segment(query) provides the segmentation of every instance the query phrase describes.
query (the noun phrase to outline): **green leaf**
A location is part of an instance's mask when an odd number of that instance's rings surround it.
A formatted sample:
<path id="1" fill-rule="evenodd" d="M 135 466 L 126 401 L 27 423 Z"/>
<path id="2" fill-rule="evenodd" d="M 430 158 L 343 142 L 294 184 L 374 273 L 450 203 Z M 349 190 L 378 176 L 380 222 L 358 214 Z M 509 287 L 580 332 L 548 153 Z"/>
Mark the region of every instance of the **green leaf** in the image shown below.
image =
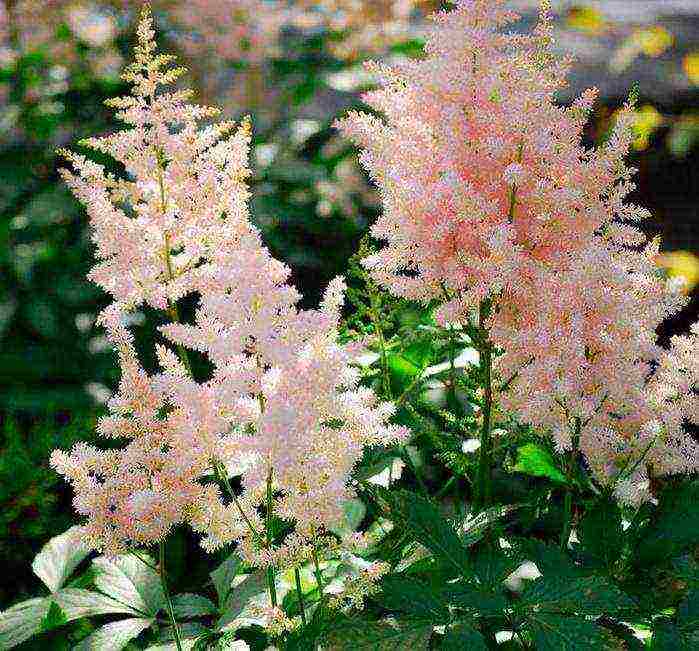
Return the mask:
<path id="1" fill-rule="evenodd" d="M 242 566 L 242 562 L 238 554 L 234 553 L 221 563 L 210 575 L 214 584 L 218 597 L 219 606 L 223 607 L 227 598 L 233 581 L 238 574 Z"/>
<path id="2" fill-rule="evenodd" d="M 528 443 L 517 449 L 517 462 L 514 469 L 517 472 L 537 477 L 545 477 L 557 483 L 566 484 L 568 483 L 567 479 L 563 472 L 559 469 L 552 454 L 544 447 L 534 443 Z"/>
<path id="3" fill-rule="evenodd" d="M 426 583 L 414 578 L 393 575 L 385 578 L 382 584 L 382 594 L 381 605 L 387 609 L 412 615 L 420 619 L 441 623 L 450 620 L 449 604 L 444 595 Z"/>
<path id="4" fill-rule="evenodd" d="M 685 599 L 681 603 L 678 608 L 678 620 L 683 629 L 699 628 L 699 589 L 695 589 L 690 591 Z"/>
<path id="5" fill-rule="evenodd" d="M 39 632 L 53 601 L 49 598 L 35 598 L 20 603 L 0 613 L 0 649 L 9 649 L 20 644 Z"/>
<path id="6" fill-rule="evenodd" d="M 422 651 L 427 650 L 432 633 L 433 627 L 431 623 L 427 622 L 385 620 L 379 621 L 347 620 L 342 621 L 342 625 L 330 634 L 329 638 L 331 651 L 404 651 L 408 648 L 412 651 Z"/>
<path id="7" fill-rule="evenodd" d="M 449 627 L 446 635 L 440 647 L 444 651 L 463 651 L 467 649 L 474 651 L 487 651 L 488 647 L 481 633 L 468 624 L 459 623 Z"/>
<path id="8" fill-rule="evenodd" d="M 596 561 L 606 567 L 610 567 L 620 558 L 624 544 L 621 512 L 617 503 L 609 499 L 605 498 L 596 503 L 585 515 L 578 528 L 578 536 L 583 547 L 584 552 Z"/>
<path id="9" fill-rule="evenodd" d="M 461 537 L 462 542 L 465 546 L 470 547 L 482 539 L 486 531 L 499 521 L 503 517 L 519 507 L 515 505 L 508 505 L 506 506 L 494 506 L 474 514 L 470 514 L 460 527 Z"/>
<path id="10" fill-rule="evenodd" d="M 366 505 L 360 500 L 355 498 L 347 500 L 343 503 L 343 520 L 335 526 L 331 528 L 331 531 L 342 537 L 350 534 L 356 531 L 366 514 Z"/>
<path id="11" fill-rule="evenodd" d="M 40 632 L 46 632 L 62 626 L 68 622 L 68 620 L 61 608 L 55 601 L 52 601 L 48 611 L 41 623 L 40 628 Z"/>
<path id="12" fill-rule="evenodd" d="M 143 614 L 154 616 L 161 609 L 165 607 L 165 599 L 159 575 L 147 565 L 133 555 L 125 555 L 112 559 L 102 556 L 93 561 L 93 566 L 96 572 L 94 582 L 97 588 L 109 596 Z"/>
<path id="13" fill-rule="evenodd" d="M 648 527 L 641 533 L 636 552 L 636 562 L 642 566 L 661 562 L 678 555 L 685 549 L 699 543 L 699 510 L 696 505 L 699 501 L 699 482 L 691 482 L 678 487 L 665 490 L 660 497 L 659 505 Z"/>
<path id="14" fill-rule="evenodd" d="M 402 393 L 416 376 L 422 371 L 421 367 L 399 353 L 387 355 L 387 363 L 390 374 L 392 387 L 397 394 Z"/>
<path id="15" fill-rule="evenodd" d="M 502 585 L 503 581 L 513 572 L 517 569 L 521 563 L 519 559 L 510 550 L 502 549 L 498 543 L 485 543 L 478 546 L 472 560 L 473 570 L 482 585 L 494 589 Z"/>
<path id="16" fill-rule="evenodd" d="M 135 609 L 99 592 L 76 588 L 65 588 L 54 595 L 54 599 L 60 607 L 69 622 L 80 618 L 106 614 L 115 614 L 120 613 L 132 615 L 138 614 L 138 610 Z"/>
<path id="17" fill-rule="evenodd" d="M 496 616 L 500 614 L 507 608 L 508 604 L 504 595 L 487 589 L 479 585 L 471 583 L 450 583 L 443 588 L 444 595 L 451 605 L 464 611 L 482 616 Z"/>
<path id="18" fill-rule="evenodd" d="M 201 595 L 186 593 L 175 595 L 172 600 L 174 611 L 177 618 L 187 619 L 216 614 L 218 610 L 215 604 L 209 599 Z"/>
<path id="19" fill-rule="evenodd" d="M 614 585 L 599 576 L 572 577 L 548 576 L 544 575 L 536 580 L 528 582 L 522 592 L 518 607 L 544 613 L 590 615 L 608 615 L 624 612 L 634 607 L 634 603 Z"/>
<path id="20" fill-rule="evenodd" d="M 651 641 L 650 648 L 654 651 L 693 651 L 691 648 L 683 646 L 683 640 L 679 629 L 674 624 L 667 620 L 659 620 L 655 625 Z"/>
<path id="21" fill-rule="evenodd" d="M 90 550 L 83 545 L 80 539 L 81 528 L 76 526 L 62 534 L 51 539 L 36 556 L 32 564 L 32 568 L 35 574 L 41 579 L 51 592 L 58 591 L 83 559 L 89 554 Z"/>
<path id="22" fill-rule="evenodd" d="M 412 538 L 426 547 L 438 558 L 448 563 L 462 575 L 468 572 L 469 562 L 469 551 L 462 543 L 454 527 L 442 515 L 435 505 L 427 500 L 414 494 L 398 494 L 393 496 L 393 511 L 399 517 L 395 518 Z"/>
<path id="23" fill-rule="evenodd" d="M 255 613 L 254 605 L 264 605 L 268 601 L 267 590 L 267 577 L 266 572 L 259 571 L 254 573 L 237 577 L 228 596 L 222 615 L 217 624 L 219 630 L 232 631 L 241 627 L 261 623 L 259 616 Z"/>
<path id="24" fill-rule="evenodd" d="M 131 618 L 107 624 L 100 628 L 75 647 L 73 651 L 121 651 L 127 646 L 129 642 L 137 637 L 152 624 L 152 620 L 148 619 L 135 618 Z"/>
<path id="25" fill-rule="evenodd" d="M 579 577 L 583 575 L 581 569 L 575 565 L 569 556 L 557 545 L 550 544 L 534 539 L 518 539 L 513 541 L 514 544 L 522 556 L 534 562 L 541 573 L 546 576 L 572 577 Z"/>
<path id="26" fill-rule="evenodd" d="M 581 618 L 569 617 L 564 617 L 542 613 L 538 613 L 528 620 L 528 627 L 533 636 L 537 651 L 607 651 L 614 648 L 622 648 L 619 643 L 614 644 L 614 638 L 604 629 L 591 622 Z"/>

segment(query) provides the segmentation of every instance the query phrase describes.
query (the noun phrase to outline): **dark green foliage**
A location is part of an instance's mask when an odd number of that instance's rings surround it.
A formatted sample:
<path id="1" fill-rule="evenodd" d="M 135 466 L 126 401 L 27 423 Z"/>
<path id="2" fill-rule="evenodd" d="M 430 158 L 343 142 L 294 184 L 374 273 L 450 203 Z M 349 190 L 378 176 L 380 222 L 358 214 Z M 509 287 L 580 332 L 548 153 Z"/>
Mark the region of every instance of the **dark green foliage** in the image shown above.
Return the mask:
<path id="1" fill-rule="evenodd" d="M 485 641 L 481 633 L 466 624 L 462 623 L 449 627 L 444 639 L 439 647 L 443 651 L 461 651 L 465 649 L 473 649 L 473 651 L 485 651 L 487 648 Z"/>
<path id="2" fill-rule="evenodd" d="M 31 558 L 53 533 L 67 529 L 74 520 L 70 507 L 70 493 L 60 478 L 49 466 L 49 457 L 54 447 L 69 448 L 78 441 L 94 439 L 95 416 L 77 414 L 70 418 L 59 416 L 27 421 L 18 417 L 8 416 L 3 419 L 0 443 L 0 551 L 5 569 L 15 577 L 12 586 L 2 583 L 12 590 L 8 594 L 0 590 L 0 603 L 5 603 L 32 588 L 33 582 L 29 575 Z"/>
<path id="3" fill-rule="evenodd" d="M 589 561 L 600 565 L 606 568 L 610 568 L 621 559 L 624 548 L 624 536 L 622 528 L 622 517 L 621 510 L 618 504 L 610 499 L 601 499 L 587 511 L 581 521 L 578 535 Z"/>

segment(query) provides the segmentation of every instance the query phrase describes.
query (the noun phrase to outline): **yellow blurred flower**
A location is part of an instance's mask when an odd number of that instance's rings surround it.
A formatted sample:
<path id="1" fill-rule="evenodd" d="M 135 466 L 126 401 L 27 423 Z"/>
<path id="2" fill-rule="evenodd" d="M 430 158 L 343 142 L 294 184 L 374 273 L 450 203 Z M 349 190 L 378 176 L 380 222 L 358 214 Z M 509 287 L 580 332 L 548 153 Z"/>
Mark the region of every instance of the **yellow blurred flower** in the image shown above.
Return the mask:
<path id="1" fill-rule="evenodd" d="M 683 66 L 685 72 L 689 80 L 692 85 L 699 85 L 699 52 L 692 52 L 684 57 Z"/>
<path id="2" fill-rule="evenodd" d="M 637 42 L 640 52 L 650 57 L 658 57 L 670 48 L 674 42 L 674 37 L 668 30 L 661 26 L 657 25 L 642 29 L 634 33 L 631 38 Z"/>
<path id="3" fill-rule="evenodd" d="M 682 278 L 686 281 L 684 290 L 688 293 L 692 291 L 699 283 L 699 257 L 688 251 L 675 251 L 661 254 L 658 261 L 660 266 L 664 268 L 670 278 Z"/>
<path id="4" fill-rule="evenodd" d="M 598 34 L 604 30 L 606 26 L 606 21 L 602 13 L 597 9 L 593 7 L 584 5 L 578 5 L 571 7 L 566 17 L 566 23 L 568 27 L 574 29 L 592 34 Z"/>
<path id="5" fill-rule="evenodd" d="M 622 72 L 631 65 L 638 56 L 644 55 L 655 58 L 660 56 L 674 45 L 674 36 L 666 29 L 660 25 L 656 25 L 636 30 L 624 40 L 611 59 L 609 65 L 611 70 L 616 73 Z"/>
<path id="6" fill-rule="evenodd" d="M 636 138 L 633 144 L 634 149 L 638 151 L 644 151 L 649 147 L 651 135 L 664 123 L 664 119 L 661 113 L 652 105 L 644 105 L 637 110 L 635 119 L 634 128 Z"/>

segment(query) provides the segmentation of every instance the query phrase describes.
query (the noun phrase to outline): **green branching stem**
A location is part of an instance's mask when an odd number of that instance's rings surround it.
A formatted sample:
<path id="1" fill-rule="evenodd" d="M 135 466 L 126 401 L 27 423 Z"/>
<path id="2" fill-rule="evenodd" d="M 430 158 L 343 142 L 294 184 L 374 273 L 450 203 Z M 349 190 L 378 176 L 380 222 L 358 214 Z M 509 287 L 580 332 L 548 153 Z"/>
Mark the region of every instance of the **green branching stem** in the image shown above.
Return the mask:
<path id="1" fill-rule="evenodd" d="M 324 584 L 320 567 L 318 555 L 317 548 L 314 541 L 312 552 L 312 557 L 314 565 L 314 572 L 319 593 L 321 605 L 325 598 L 324 591 Z"/>
<path id="2" fill-rule="evenodd" d="M 455 361 L 457 344 L 453 326 L 448 327 L 449 349 L 449 360 L 450 368 L 449 375 L 450 379 L 449 384 L 449 392 L 451 397 L 455 402 L 456 398 L 456 372 Z"/>
<path id="3" fill-rule="evenodd" d="M 175 643 L 178 651 L 182 651 L 183 648 L 178 624 L 175 615 L 174 609 L 168 588 L 167 582 L 165 562 L 165 541 L 161 540 L 159 544 L 159 575 L 164 595 L 169 618 L 172 624 Z"/>
<path id="4" fill-rule="evenodd" d="M 371 304 L 371 308 L 369 311 L 371 321 L 379 342 L 382 379 L 382 388 L 385 395 L 389 400 L 393 400 L 393 396 L 391 386 L 386 343 L 380 321 L 380 300 L 376 291 L 372 291 L 370 296 Z"/>
<path id="5" fill-rule="evenodd" d="M 296 589 L 299 602 L 300 612 L 303 625 L 307 625 L 307 618 L 305 608 L 305 604 L 303 592 L 301 583 L 300 574 L 298 567 L 294 568 L 295 583 Z"/>
<path id="6" fill-rule="evenodd" d="M 390 382 L 390 374 L 388 362 L 388 355 L 386 342 L 380 320 L 380 301 L 377 290 L 372 289 L 371 294 L 371 308 L 369 311 L 371 321 L 378 340 L 382 377 L 382 389 L 388 400 L 393 401 L 393 394 Z M 418 468 L 413 462 L 405 445 L 400 445 L 401 456 L 406 464 L 412 471 L 424 495 L 428 496 L 428 490 Z M 398 407 L 407 399 L 409 394 L 415 387 L 422 376 L 423 368 L 394 404 Z M 390 472 L 390 478 L 392 481 L 392 466 Z"/>
<path id="7" fill-rule="evenodd" d="M 483 391 L 482 410 L 482 420 L 480 440 L 477 491 L 476 495 L 478 507 L 482 510 L 490 505 L 492 498 L 492 468 L 493 462 L 492 439 L 492 428 L 494 397 L 492 383 L 492 360 L 493 348 L 488 336 L 488 332 L 484 324 L 489 312 L 490 307 L 489 302 L 485 301 L 480 304 L 478 320 L 478 344 L 480 356 L 480 367 L 481 383 Z"/>
<path id="8" fill-rule="evenodd" d="M 580 417 L 575 417 L 573 422 L 572 443 L 572 449 L 568 461 L 567 474 L 567 485 L 564 497 L 564 504 L 563 529 L 561 534 L 560 545 L 562 550 L 566 550 L 569 541 L 572 528 L 572 511 L 573 489 L 575 470 L 577 466 L 578 462 L 582 422 Z"/>
<path id="9" fill-rule="evenodd" d="M 511 224 L 514 219 L 517 203 L 517 187 L 516 183 L 513 183 L 510 190 L 509 197 L 508 220 Z M 517 163 L 521 163 L 523 156 L 523 143 L 519 144 L 516 160 Z"/>
<path id="10" fill-rule="evenodd" d="M 268 551 L 271 552 L 273 543 L 272 523 L 273 513 L 273 491 L 272 486 L 273 472 L 270 466 L 267 481 L 266 498 L 266 546 Z M 270 565 L 267 570 L 267 576 L 268 588 L 272 607 L 277 607 L 277 599 L 275 579 L 275 571 L 274 566 Z"/>

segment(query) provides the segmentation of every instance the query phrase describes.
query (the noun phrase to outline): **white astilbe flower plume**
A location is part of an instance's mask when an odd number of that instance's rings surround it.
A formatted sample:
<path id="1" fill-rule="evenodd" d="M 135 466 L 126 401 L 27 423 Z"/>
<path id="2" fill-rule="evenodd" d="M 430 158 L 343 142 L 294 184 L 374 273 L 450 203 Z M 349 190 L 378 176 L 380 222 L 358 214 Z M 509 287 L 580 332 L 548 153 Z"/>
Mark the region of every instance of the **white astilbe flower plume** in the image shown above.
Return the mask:
<path id="1" fill-rule="evenodd" d="M 132 95 L 110 101 L 128 128 L 108 136 L 87 140 L 82 144 L 109 156 L 126 168 L 126 178 L 111 176 L 103 167 L 76 153 L 63 152 L 75 170 L 61 173 L 87 209 L 99 260 L 89 276 L 115 298 L 101 318 L 119 355 L 123 380 L 98 431 L 111 439 L 127 439 L 126 447 L 105 451 L 79 444 L 70 454 L 55 451 L 52 464 L 74 485 L 76 509 L 88 518 L 85 530 L 90 545 L 113 553 L 163 539 L 174 525 L 186 523 L 203 535 L 203 546 L 211 551 L 234 541 L 251 562 L 274 565 L 308 552 L 310 542 L 340 520 L 343 501 L 352 495 L 348 477 L 365 446 L 405 438 L 405 429 L 387 424 L 393 405 L 381 404 L 370 390 L 359 387 L 350 349 L 338 343 L 337 332 L 345 284 L 339 278 L 330 284 L 320 310 L 298 310 L 299 293 L 288 283 L 289 269 L 271 256 L 249 219 L 247 177 L 251 126 L 249 121 L 200 126 L 200 121 L 217 115 L 215 109 L 188 104 L 190 92 L 167 89 L 183 72 L 170 66 L 173 57 L 157 54 L 150 14 L 146 8 L 139 25 L 135 60 L 123 77 L 134 85 Z M 144 303 L 167 313 L 169 321 L 160 331 L 178 350 L 159 345 L 156 351 L 162 372 L 150 376 L 141 366 L 122 316 Z M 291 522 L 295 531 L 274 545 L 265 542 L 263 512 L 271 496 L 274 514 Z M 214 370 L 204 383 L 192 375 L 186 349 L 206 355 Z M 193 323 L 180 323 L 176 302 L 189 294 L 199 299 Z M 230 486 L 229 477 L 240 476 L 240 494 L 221 492 Z"/>

